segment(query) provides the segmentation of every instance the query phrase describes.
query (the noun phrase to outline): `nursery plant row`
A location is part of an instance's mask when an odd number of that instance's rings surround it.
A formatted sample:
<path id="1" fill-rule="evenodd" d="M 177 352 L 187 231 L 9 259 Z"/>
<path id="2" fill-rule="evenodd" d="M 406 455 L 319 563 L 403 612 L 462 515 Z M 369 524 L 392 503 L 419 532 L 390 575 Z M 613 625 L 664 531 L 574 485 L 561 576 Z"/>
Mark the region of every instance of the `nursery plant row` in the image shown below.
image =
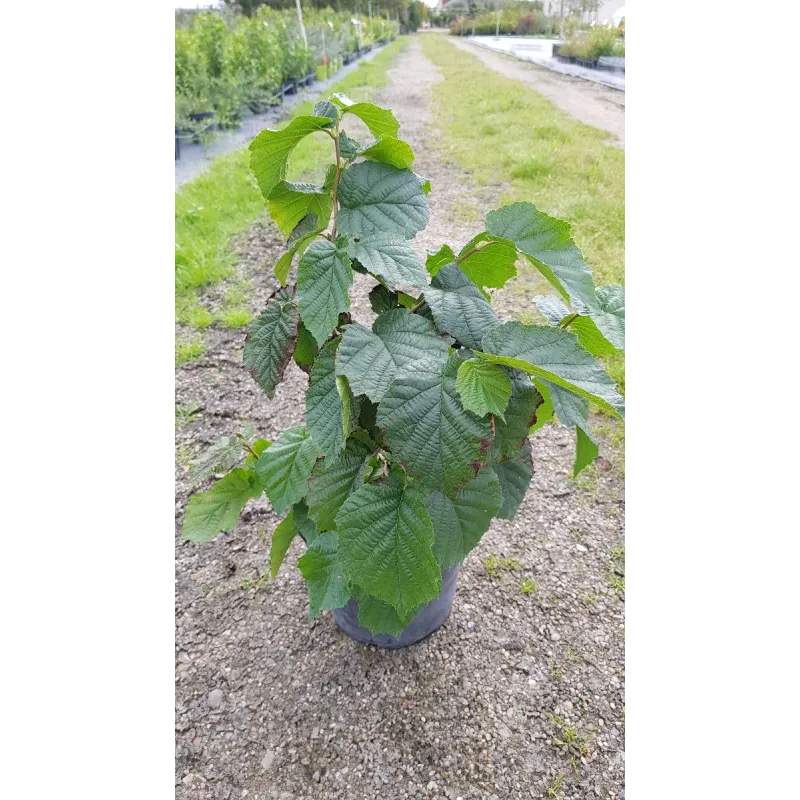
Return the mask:
<path id="1" fill-rule="evenodd" d="M 298 86 L 316 79 L 324 79 L 375 45 L 395 39 L 398 29 L 396 22 L 373 17 L 371 27 L 369 17 L 328 9 L 317 11 L 309 9 L 304 12 L 305 44 L 295 11 L 278 11 L 262 5 L 252 17 L 226 17 L 213 11 L 195 14 L 187 27 L 176 29 L 175 50 L 176 134 L 187 135 L 199 134 L 213 125 L 224 128 L 237 126 L 244 114 L 260 112 L 279 103 L 285 94 L 296 91 Z"/>

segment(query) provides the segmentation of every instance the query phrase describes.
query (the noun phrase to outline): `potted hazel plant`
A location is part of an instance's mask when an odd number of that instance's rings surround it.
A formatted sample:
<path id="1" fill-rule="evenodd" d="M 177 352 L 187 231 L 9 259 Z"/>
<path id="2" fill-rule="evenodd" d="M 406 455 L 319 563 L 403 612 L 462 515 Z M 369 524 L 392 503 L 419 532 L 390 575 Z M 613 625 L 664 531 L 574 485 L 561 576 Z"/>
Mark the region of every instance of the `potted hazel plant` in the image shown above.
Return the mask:
<path id="1" fill-rule="evenodd" d="M 412 644 L 439 627 L 451 609 L 459 565 L 496 518 L 513 519 L 534 474 L 528 437 L 553 417 L 576 430 L 576 474 L 599 454 L 588 423 L 590 401 L 617 417 L 624 414 L 624 400 L 595 357 L 624 347 L 624 289 L 618 285 L 597 287 L 566 222 L 552 218 L 529 203 L 514 203 L 487 214 L 485 228 L 457 253 L 445 244 L 421 263 L 409 241 L 428 224 L 430 183 L 412 171 L 413 150 L 398 137 L 399 124 L 389 110 L 335 95 L 315 104 L 313 115 L 295 117 L 283 130 L 263 130 L 250 145 L 251 167 L 276 225 L 287 238 L 287 250 L 277 261 L 274 272 L 281 284 L 249 331 L 242 359 L 269 399 L 291 360 L 309 374 L 304 424 L 287 430 L 273 443 L 246 433 L 224 439 L 193 466 L 198 480 L 229 471 L 208 489 L 190 498 L 183 524 L 183 537 L 201 543 L 233 528 L 246 502 L 265 493 L 278 515 L 285 515 L 272 534 L 270 559 L 273 578 L 296 535 L 308 546 L 298 565 L 308 585 L 311 618 L 328 609 L 340 627 L 356 639 L 390 647 Z M 491 307 L 491 293 L 515 275 L 517 259 L 526 258 L 553 286 L 556 294 L 535 298 L 548 326 L 500 321 Z M 313 133 L 330 137 L 332 163 L 320 185 L 286 182 L 288 159 L 297 143 Z M 348 312 L 354 271 L 373 277 L 370 305 L 377 316 L 371 328 L 354 322 Z M 358 143 L 343 130 L 344 120 L 358 116 L 375 139 Z M 294 258 L 298 257 L 296 283 L 287 283 Z"/>

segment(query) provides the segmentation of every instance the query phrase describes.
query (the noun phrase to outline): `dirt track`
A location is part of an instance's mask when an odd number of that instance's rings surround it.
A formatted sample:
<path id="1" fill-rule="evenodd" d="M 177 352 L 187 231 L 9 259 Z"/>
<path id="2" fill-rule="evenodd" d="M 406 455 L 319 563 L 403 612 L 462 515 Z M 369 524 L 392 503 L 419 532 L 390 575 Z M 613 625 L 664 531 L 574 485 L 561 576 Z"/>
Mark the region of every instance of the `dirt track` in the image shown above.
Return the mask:
<path id="1" fill-rule="evenodd" d="M 609 132 L 614 138 L 609 142 L 624 149 L 625 127 L 625 92 L 610 88 L 599 84 L 560 74 L 530 63 L 523 62 L 511 56 L 500 54 L 455 37 L 447 37 L 447 41 L 480 59 L 483 64 L 504 76 L 521 81 L 553 102 L 569 115 L 589 125 Z"/>
<path id="2" fill-rule="evenodd" d="M 453 614 L 436 634 L 412 648 L 390 652 L 359 645 L 339 632 L 328 613 L 309 622 L 306 587 L 295 565 L 302 548 L 295 542 L 276 581 L 257 583 L 268 567 L 268 537 L 278 521 L 265 499 L 252 504 L 236 531 L 201 547 L 176 539 L 176 659 L 177 797 L 182 800 L 342 798 L 347 800 L 439 797 L 492 800 L 512 798 L 618 798 L 624 781 L 624 604 L 611 583 L 620 567 L 611 553 L 623 540 L 624 480 L 616 453 L 604 445 L 602 449 L 613 468 L 576 482 L 569 479 L 574 443 L 570 432 L 549 425 L 532 440 L 537 472 L 516 521 L 496 521 L 463 566 Z M 245 331 L 211 330 L 203 359 L 176 370 L 177 404 L 200 408 L 176 429 L 178 446 L 176 526 L 180 521 L 189 495 L 185 458 L 246 422 L 269 439 L 302 420 L 306 376 L 292 365 L 273 402 L 266 399 L 240 363 Z M 415 243 L 421 252 L 446 240 L 461 247 L 479 228 L 453 224 L 463 178 L 435 154 L 435 132 L 427 124 L 428 89 L 438 74 L 413 39 L 391 71 L 389 85 L 376 100 L 393 109 L 418 157 L 416 170 L 432 180 L 431 226 Z M 274 286 L 270 268 L 280 251 L 281 237 L 271 224 L 257 225 L 238 243 L 243 259 L 239 272 L 254 285 L 254 308 L 260 309 Z M 364 299 L 370 280 L 358 275 L 353 317 L 366 321 L 371 313 Z M 492 576 L 484 563 L 491 553 L 518 562 Z M 533 594 L 520 593 L 522 578 L 536 581 Z M 476 198 L 491 209 L 492 196 Z"/>

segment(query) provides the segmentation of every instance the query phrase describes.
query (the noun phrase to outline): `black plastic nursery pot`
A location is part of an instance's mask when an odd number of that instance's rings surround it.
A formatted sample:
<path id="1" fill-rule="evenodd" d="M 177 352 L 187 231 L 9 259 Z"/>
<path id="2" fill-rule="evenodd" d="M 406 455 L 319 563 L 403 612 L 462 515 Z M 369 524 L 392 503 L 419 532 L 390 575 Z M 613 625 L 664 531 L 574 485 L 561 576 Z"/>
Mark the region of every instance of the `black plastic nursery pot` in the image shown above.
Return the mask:
<path id="1" fill-rule="evenodd" d="M 396 638 L 388 634 L 374 634 L 358 623 L 358 602 L 352 597 L 343 608 L 332 610 L 333 618 L 340 629 L 349 636 L 357 641 L 367 644 L 371 644 L 387 649 L 396 649 L 413 645 L 436 631 L 444 622 L 451 612 L 455 595 L 460 564 L 442 571 L 442 588 L 439 596 L 426 605 L 402 633 Z"/>

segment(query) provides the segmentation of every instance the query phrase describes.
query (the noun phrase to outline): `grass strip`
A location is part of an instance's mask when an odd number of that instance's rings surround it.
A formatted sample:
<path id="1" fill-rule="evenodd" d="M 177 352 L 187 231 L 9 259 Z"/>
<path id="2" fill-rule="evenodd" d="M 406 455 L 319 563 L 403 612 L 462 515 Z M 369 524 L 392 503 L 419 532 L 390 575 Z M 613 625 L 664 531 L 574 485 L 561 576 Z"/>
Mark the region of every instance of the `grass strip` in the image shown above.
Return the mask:
<path id="1" fill-rule="evenodd" d="M 443 157 L 470 175 L 476 186 L 492 185 L 501 187 L 501 202 L 529 201 L 548 213 L 571 222 L 574 237 L 594 273 L 597 283 L 624 283 L 624 151 L 607 143 L 610 134 L 573 119 L 524 83 L 502 76 L 482 64 L 478 58 L 461 50 L 441 35 L 420 36 L 424 53 L 437 67 L 445 79 L 433 85 L 432 119 L 441 135 L 437 146 Z M 513 294 L 520 321 L 542 322 L 532 300 L 536 294 L 555 293 L 532 266 L 519 263 L 519 276 L 503 290 Z M 624 355 L 603 359 L 611 374 L 624 390 Z"/>

